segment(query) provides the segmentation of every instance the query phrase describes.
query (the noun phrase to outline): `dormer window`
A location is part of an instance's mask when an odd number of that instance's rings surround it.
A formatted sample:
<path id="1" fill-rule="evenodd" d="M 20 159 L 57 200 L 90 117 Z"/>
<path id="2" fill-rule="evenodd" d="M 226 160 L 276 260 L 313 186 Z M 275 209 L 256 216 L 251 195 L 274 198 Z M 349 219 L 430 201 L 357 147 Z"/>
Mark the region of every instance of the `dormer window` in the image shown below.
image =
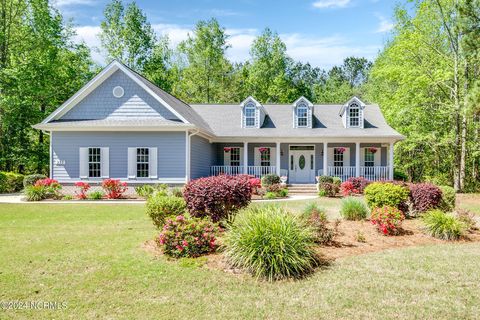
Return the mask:
<path id="1" fill-rule="evenodd" d="M 313 104 L 305 98 L 303 96 L 293 103 L 293 128 L 312 128 L 313 119 L 312 121 L 313 113 Z"/>
<path id="2" fill-rule="evenodd" d="M 352 127 L 359 127 L 360 125 L 360 109 L 358 105 L 359 104 L 353 103 L 349 106 L 349 126 Z"/>
<path id="3" fill-rule="evenodd" d="M 307 127 L 308 125 L 308 108 L 305 104 L 301 103 L 297 108 L 297 127 Z"/>
<path id="4" fill-rule="evenodd" d="M 256 123 L 256 106 L 252 103 L 251 102 L 246 105 L 244 110 L 245 116 L 245 127 L 255 127 Z"/>

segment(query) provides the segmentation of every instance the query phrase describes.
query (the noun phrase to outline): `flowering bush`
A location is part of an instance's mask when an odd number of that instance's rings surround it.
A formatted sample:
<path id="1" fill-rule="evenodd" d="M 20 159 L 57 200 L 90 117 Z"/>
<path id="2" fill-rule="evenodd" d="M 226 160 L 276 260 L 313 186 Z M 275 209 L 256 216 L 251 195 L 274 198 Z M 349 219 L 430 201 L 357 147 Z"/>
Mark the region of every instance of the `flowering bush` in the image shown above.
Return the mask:
<path id="1" fill-rule="evenodd" d="M 251 200 L 251 185 L 248 180 L 241 176 L 232 176 L 220 175 L 193 180 L 186 184 L 183 195 L 187 205 L 187 209 L 193 217 L 210 217 L 213 222 L 217 222 L 235 213 L 240 209 L 247 206 Z"/>
<path id="2" fill-rule="evenodd" d="M 208 254 L 214 252 L 218 246 L 216 242 L 216 234 L 221 230 L 216 225 L 206 220 L 195 218 L 186 218 L 180 215 L 173 219 L 168 219 L 163 227 L 162 231 L 156 240 L 157 244 L 162 247 L 165 254 L 176 258 L 185 257 L 197 257 L 204 254 Z"/>
<path id="3" fill-rule="evenodd" d="M 252 190 L 253 195 L 254 194 L 258 194 L 258 191 L 261 187 L 261 180 L 259 178 L 253 177 L 252 178 L 248 178 L 250 179 L 248 180 Z"/>
<path id="4" fill-rule="evenodd" d="M 370 182 L 366 178 L 362 177 L 351 177 L 347 180 L 353 184 L 354 189 L 358 191 L 358 194 L 362 194 L 364 193 L 364 189 L 368 186 Z"/>
<path id="5" fill-rule="evenodd" d="M 398 234 L 399 230 L 401 226 L 402 222 L 405 218 L 404 214 L 398 209 L 394 207 L 388 206 L 383 206 L 382 208 L 378 207 L 373 209 L 370 220 L 371 220 L 372 224 L 376 225 L 379 232 L 383 233 L 385 235 L 393 235 Z"/>
<path id="6" fill-rule="evenodd" d="M 78 199 L 87 199 L 87 192 L 90 188 L 90 185 L 86 182 L 77 182 L 76 181 L 75 186 L 79 188 L 79 192 L 75 191 L 75 193 Z"/>
<path id="7" fill-rule="evenodd" d="M 421 183 L 417 184 L 410 184 L 410 196 L 413 208 L 416 212 L 425 212 L 431 209 L 438 207 L 442 199 L 442 190 L 434 184 L 430 183 Z"/>
<path id="8" fill-rule="evenodd" d="M 353 194 L 359 194 L 359 190 L 355 189 L 355 188 L 352 182 L 348 181 L 346 181 L 342 183 L 340 187 L 340 190 L 343 196 L 349 196 Z"/>
<path id="9" fill-rule="evenodd" d="M 102 187 L 104 190 L 107 198 L 110 199 L 117 199 L 122 197 L 123 193 L 125 193 L 127 189 L 127 183 L 125 182 L 121 182 L 120 180 L 110 179 L 106 179 L 102 181 Z"/>
<path id="10" fill-rule="evenodd" d="M 45 198 L 56 198 L 60 196 L 60 191 L 62 187 L 57 180 L 49 178 L 44 178 L 46 179 L 41 179 L 36 181 L 34 185 L 35 187 L 40 188 L 44 188 Z"/>

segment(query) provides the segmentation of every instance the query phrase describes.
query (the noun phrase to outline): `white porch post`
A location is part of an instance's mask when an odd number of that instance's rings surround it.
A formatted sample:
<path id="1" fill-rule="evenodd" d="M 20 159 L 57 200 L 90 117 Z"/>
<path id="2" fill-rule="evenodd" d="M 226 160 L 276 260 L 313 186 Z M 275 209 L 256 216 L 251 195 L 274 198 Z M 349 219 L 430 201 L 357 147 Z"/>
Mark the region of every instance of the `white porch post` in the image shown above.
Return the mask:
<path id="1" fill-rule="evenodd" d="M 394 144 L 395 143 L 391 142 L 389 148 L 390 157 L 389 158 L 389 176 L 390 180 L 393 180 L 394 176 Z"/>
<path id="2" fill-rule="evenodd" d="M 328 175 L 328 143 L 326 142 L 324 142 L 323 147 L 323 175 Z"/>
<path id="3" fill-rule="evenodd" d="M 243 155 L 244 157 L 243 162 L 244 166 L 243 171 L 244 174 L 248 174 L 248 142 L 244 142 L 244 151 Z"/>
<path id="4" fill-rule="evenodd" d="M 281 170 L 280 165 L 281 167 L 281 161 L 280 156 L 281 158 L 280 142 L 276 142 L 276 173 L 279 177 L 281 174 Z"/>
<path id="5" fill-rule="evenodd" d="M 360 175 L 360 142 L 356 142 L 356 146 L 355 153 L 356 151 L 355 157 L 356 173 L 356 177 L 359 177 Z"/>

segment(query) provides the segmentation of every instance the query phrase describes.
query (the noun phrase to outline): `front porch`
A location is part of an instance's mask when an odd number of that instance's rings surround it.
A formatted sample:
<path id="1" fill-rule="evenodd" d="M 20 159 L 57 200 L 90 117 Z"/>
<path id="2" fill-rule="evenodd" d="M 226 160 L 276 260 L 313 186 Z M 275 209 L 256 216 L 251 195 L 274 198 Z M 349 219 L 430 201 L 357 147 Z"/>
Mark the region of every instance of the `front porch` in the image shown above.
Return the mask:
<path id="1" fill-rule="evenodd" d="M 262 143 L 246 143 L 215 143 L 216 156 L 215 165 L 210 166 L 210 175 L 217 175 L 224 174 L 229 175 L 248 174 L 260 178 L 267 174 L 275 174 L 288 177 L 288 183 L 316 183 L 315 177 L 325 175 L 338 177 L 344 181 L 352 177 L 364 177 L 370 181 L 393 180 L 393 142 L 377 143 L 362 142 L 328 143 Z"/>

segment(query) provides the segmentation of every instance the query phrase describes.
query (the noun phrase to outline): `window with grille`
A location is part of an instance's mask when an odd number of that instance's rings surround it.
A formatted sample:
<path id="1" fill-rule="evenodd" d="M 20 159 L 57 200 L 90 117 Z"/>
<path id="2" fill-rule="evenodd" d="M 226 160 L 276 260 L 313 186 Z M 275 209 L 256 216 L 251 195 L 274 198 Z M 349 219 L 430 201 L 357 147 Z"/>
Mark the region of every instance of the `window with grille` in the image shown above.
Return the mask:
<path id="1" fill-rule="evenodd" d="M 269 148 L 265 148 L 267 149 L 262 152 L 260 152 L 260 165 L 263 166 L 270 166 L 271 156 L 271 149 Z"/>
<path id="2" fill-rule="evenodd" d="M 300 104 L 297 108 L 297 127 L 307 127 L 308 125 L 308 107 L 304 104 Z"/>
<path id="3" fill-rule="evenodd" d="M 343 152 L 341 152 L 336 148 L 334 148 L 334 167 L 343 167 L 344 160 L 344 156 Z"/>
<path id="4" fill-rule="evenodd" d="M 232 148 L 231 147 L 230 154 L 230 165 L 233 166 L 240 166 L 240 148 L 236 147 Z"/>
<path id="5" fill-rule="evenodd" d="M 313 170 L 314 170 L 314 155 L 311 155 L 310 158 L 310 169 Z"/>
<path id="6" fill-rule="evenodd" d="M 374 167 L 374 153 L 370 150 L 367 148 L 366 150 L 365 148 L 364 166 L 367 167 Z"/>
<path id="7" fill-rule="evenodd" d="M 245 127 L 255 127 L 256 113 L 256 108 L 254 104 L 252 103 L 250 103 L 245 106 Z"/>
<path id="8" fill-rule="evenodd" d="M 140 178 L 148 178 L 149 176 L 149 148 L 137 148 L 137 177 Z"/>
<path id="9" fill-rule="evenodd" d="M 101 148 L 89 148 L 88 151 L 88 157 L 89 173 L 89 177 L 93 178 L 97 178 L 101 177 Z"/>
<path id="10" fill-rule="evenodd" d="M 354 103 L 355 104 L 351 104 L 349 108 L 349 126 L 352 127 L 359 127 L 360 125 L 360 110 L 358 105 Z"/>

